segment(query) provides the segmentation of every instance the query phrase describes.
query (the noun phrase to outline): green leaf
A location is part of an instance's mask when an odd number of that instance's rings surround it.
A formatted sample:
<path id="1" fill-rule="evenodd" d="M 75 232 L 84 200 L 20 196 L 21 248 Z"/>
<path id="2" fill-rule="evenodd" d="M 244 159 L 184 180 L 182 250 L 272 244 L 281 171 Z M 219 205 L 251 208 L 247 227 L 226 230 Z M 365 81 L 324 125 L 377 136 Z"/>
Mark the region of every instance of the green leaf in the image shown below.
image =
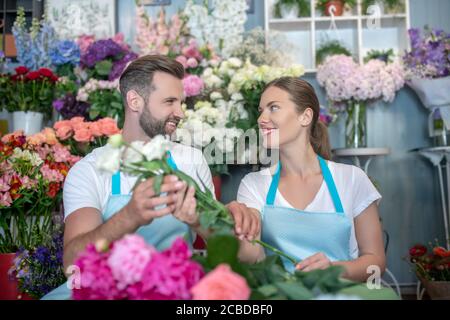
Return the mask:
<path id="1" fill-rule="evenodd" d="M 161 191 L 161 186 L 163 181 L 164 175 L 161 174 L 154 177 L 153 183 L 153 187 L 155 192 L 155 194 L 159 195 Z"/>
<path id="2" fill-rule="evenodd" d="M 226 263 L 233 267 L 237 262 L 237 259 L 239 247 L 239 242 L 235 237 L 227 235 L 216 235 L 208 238 L 207 245 L 207 260 L 209 265 L 213 268 L 222 263 Z"/>
<path id="3" fill-rule="evenodd" d="M 92 108 L 89 111 L 89 118 L 92 120 L 96 119 L 99 115 L 99 111 L 96 110 Z"/>
<path id="4" fill-rule="evenodd" d="M 299 282 L 278 282 L 274 283 L 275 288 L 276 287 L 286 295 L 289 299 L 294 300 L 305 300 L 312 299 L 314 296 L 311 291 L 308 290 L 304 285 Z"/>
<path id="5" fill-rule="evenodd" d="M 161 167 L 160 163 L 159 163 L 156 161 L 145 161 L 141 163 L 141 165 L 142 167 L 149 171 L 155 171 L 160 169 Z"/>
<path id="6" fill-rule="evenodd" d="M 360 284 L 358 285 L 354 285 L 350 287 L 341 290 L 337 292 L 337 294 L 352 295 L 357 296 L 362 299 L 367 300 L 400 300 L 400 297 L 396 294 L 394 290 L 390 288 L 370 289 L 364 284 Z"/>
<path id="7" fill-rule="evenodd" d="M 113 65 L 111 61 L 107 60 L 104 60 L 97 63 L 96 62 L 95 69 L 96 71 L 99 75 L 104 76 L 108 76 L 111 71 Z"/>

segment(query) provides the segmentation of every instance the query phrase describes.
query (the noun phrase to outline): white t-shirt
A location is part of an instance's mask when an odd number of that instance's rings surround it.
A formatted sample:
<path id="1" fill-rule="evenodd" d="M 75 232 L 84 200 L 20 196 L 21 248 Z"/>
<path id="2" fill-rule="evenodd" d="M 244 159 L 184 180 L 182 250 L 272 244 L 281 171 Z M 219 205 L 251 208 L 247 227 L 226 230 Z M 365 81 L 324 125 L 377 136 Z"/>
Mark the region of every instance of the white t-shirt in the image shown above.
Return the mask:
<path id="1" fill-rule="evenodd" d="M 355 166 L 328 161 L 327 163 L 332 175 L 343 206 L 344 212 L 350 219 L 352 224 L 350 243 L 350 253 L 353 259 L 358 257 L 359 251 L 355 233 L 353 220 L 371 204 L 376 200 L 378 204 L 382 197 L 363 170 Z M 271 169 L 266 168 L 261 171 L 247 174 L 241 182 L 238 192 L 237 201 L 245 204 L 249 207 L 256 209 L 261 212 L 266 202 L 266 197 L 272 180 Z M 324 180 L 317 194 L 311 203 L 306 207 L 304 211 L 313 212 L 336 212 L 330 193 Z M 281 193 L 277 189 L 274 205 L 284 207 L 293 208 L 284 198 Z"/>
<path id="2" fill-rule="evenodd" d="M 105 151 L 105 147 L 100 147 L 95 149 L 74 165 L 70 170 L 64 184 L 63 195 L 65 219 L 73 212 L 81 208 L 90 207 L 98 209 L 100 212 L 104 212 L 109 197 L 111 193 L 112 181 L 112 174 L 100 171 L 96 167 L 96 161 L 98 156 Z M 190 176 L 202 187 L 201 180 L 214 195 L 214 188 L 209 167 L 200 150 L 184 145 L 176 143 L 171 143 L 170 151 L 173 159 L 179 170 Z M 121 173 L 121 194 L 129 194 L 137 179 L 136 177 Z"/>

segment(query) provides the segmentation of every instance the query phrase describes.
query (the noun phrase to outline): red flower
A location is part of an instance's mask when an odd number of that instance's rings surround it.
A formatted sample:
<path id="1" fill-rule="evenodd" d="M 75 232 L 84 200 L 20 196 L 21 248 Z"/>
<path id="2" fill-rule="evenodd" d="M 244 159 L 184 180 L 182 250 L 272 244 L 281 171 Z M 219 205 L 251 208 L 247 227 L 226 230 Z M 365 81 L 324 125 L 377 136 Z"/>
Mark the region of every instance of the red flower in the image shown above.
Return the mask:
<path id="1" fill-rule="evenodd" d="M 51 81 L 55 83 L 56 82 L 57 82 L 59 78 L 56 76 L 52 76 L 50 79 Z"/>
<path id="2" fill-rule="evenodd" d="M 27 79 L 32 80 L 36 80 L 40 78 L 41 76 L 41 74 L 39 72 L 33 71 L 29 73 L 28 73 L 26 77 Z"/>
<path id="3" fill-rule="evenodd" d="M 409 252 L 410 256 L 413 257 L 421 257 L 427 253 L 427 249 L 425 246 L 421 245 L 416 245 L 410 249 Z"/>
<path id="4" fill-rule="evenodd" d="M 56 196 L 60 189 L 60 183 L 55 182 L 51 182 L 53 183 L 50 183 L 48 192 L 47 193 L 48 196 L 52 198 L 54 198 Z"/>
<path id="5" fill-rule="evenodd" d="M 29 69 L 24 66 L 20 66 L 16 68 L 15 67 L 16 74 L 19 75 L 24 75 L 28 73 L 29 71 Z"/>
<path id="6" fill-rule="evenodd" d="M 69 169 L 69 168 L 66 164 L 61 162 L 62 163 L 58 163 L 58 169 L 62 175 L 67 176 Z"/>
<path id="7" fill-rule="evenodd" d="M 51 70 L 47 68 L 41 68 L 38 70 L 39 74 L 43 76 L 51 79 L 55 77 L 55 76 Z"/>
<path id="8" fill-rule="evenodd" d="M 445 258 L 450 257 L 450 251 L 447 251 L 445 248 L 441 247 L 436 247 L 433 249 L 433 253 L 437 256 L 443 258 Z"/>
<path id="9" fill-rule="evenodd" d="M 19 192 L 20 187 L 21 189 L 22 183 L 20 179 L 17 175 L 15 175 L 11 178 L 10 183 L 10 189 L 9 191 L 12 199 L 15 200 L 21 197 L 22 196 Z"/>

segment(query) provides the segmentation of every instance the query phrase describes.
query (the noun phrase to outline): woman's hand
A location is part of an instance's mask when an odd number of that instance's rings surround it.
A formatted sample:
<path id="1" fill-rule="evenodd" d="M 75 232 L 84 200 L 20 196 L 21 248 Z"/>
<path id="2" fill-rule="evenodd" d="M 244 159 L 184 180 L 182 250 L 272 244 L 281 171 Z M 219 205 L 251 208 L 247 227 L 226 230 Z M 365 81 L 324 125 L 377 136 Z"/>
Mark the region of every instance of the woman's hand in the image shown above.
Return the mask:
<path id="1" fill-rule="evenodd" d="M 240 203 L 233 201 L 226 205 L 227 208 L 230 212 L 234 220 L 235 224 L 235 233 L 239 240 L 246 240 L 251 241 L 257 238 L 259 234 L 261 229 L 260 216 L 256 210 L 248 208 L 245 204 Z"/>
<path id="2" fill-rule="evenodd" d="M 328 257 L 323 253 L 317 253 L 305 259 L 296 265 L 296 270 L 307 272 L 307 271 L 311 271 L 319 269 L 325 269 L 331 266 L 332 264 Z"/>

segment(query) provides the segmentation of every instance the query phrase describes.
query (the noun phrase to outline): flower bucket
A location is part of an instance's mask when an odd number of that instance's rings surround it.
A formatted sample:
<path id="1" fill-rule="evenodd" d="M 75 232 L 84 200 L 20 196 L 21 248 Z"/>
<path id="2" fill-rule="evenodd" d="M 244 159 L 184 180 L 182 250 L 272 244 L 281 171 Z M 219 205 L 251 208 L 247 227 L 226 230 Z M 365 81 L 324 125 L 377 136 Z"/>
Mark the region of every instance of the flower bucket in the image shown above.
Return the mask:
<path id="1" fill-rule="evenodd" d="M 419 277 L 420 280 L 426 291 L 432 300 L 450 300 L 450 281 L 430 281 L 425 279 L 421 277 Z"/>
<path id="2" fill-rule="evenodd" d="M 10 277 L 8 273 L 13 264 L 14 259 L 17 255 L 14 253 L 2 253 L 0 256 L 0 300 L 33 300 L 28 294 L 19 292 L 17 279 Z"/>
<path id="3" fill-rule="evenodd" d="M 23 130 L 25 135 L 32 135 L 37 133 L 41 131 L 43 127 L 43 114 L 38 112 L 29 112 L 17 111 L 13 113 L 13 130 L 15 131 L 19 130 Z"/>
<path id="4" fill-rule="evenodd" d="M 216 175 L 212 177 L 214 187 L 215 191 L 215 195 L 217 200 L 220 201 L 221 197 L 221 191 L 222 179 L 220 175 Z"/>

